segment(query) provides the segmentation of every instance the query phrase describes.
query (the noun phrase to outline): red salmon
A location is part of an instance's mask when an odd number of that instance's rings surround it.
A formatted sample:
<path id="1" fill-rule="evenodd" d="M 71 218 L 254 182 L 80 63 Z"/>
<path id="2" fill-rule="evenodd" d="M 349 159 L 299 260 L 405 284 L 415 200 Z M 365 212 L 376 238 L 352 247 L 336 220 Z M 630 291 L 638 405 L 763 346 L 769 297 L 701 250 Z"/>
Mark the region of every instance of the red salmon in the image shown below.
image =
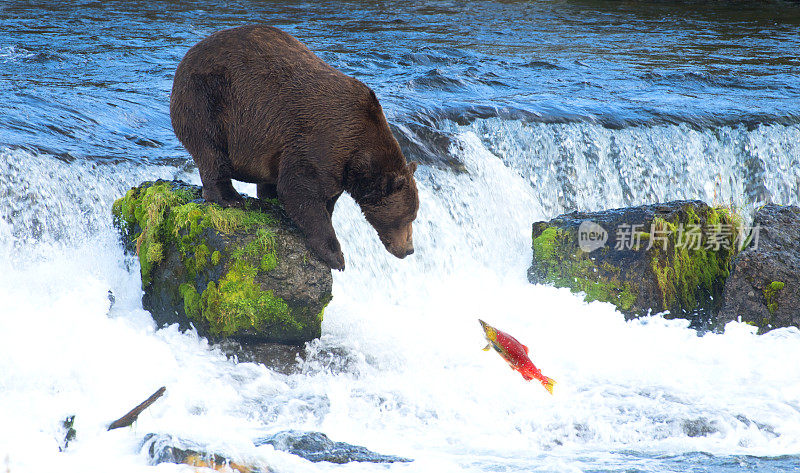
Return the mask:
<path id="1" fill-rule="evenodd" d="M 494 348 L 500 355 L 512 368 L 520 373 L 525 380 L 538 379 L 548 392 L 553 393 L 553 386 L 556 382 L 543 374 L 532 362 L 529 357 L 529 349 L 518 341 L 512 336 L 506 333 L 496 329 L 479 319 L 489 344 L 483 349 L 487 352 L 490 348 Z"/>

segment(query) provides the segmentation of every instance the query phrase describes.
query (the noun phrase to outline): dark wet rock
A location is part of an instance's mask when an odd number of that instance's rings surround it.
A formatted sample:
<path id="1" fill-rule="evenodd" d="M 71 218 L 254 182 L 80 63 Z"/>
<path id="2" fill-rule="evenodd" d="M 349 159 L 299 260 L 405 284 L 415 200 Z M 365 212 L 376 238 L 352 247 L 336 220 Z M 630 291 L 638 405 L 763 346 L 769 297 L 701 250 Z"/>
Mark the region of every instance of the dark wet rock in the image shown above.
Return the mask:
<path id="1" fill-rule="evenodd" d="M 725 280 L 728 275 L 731 261 L 736 252 L 741 224 L 739 218 L 728 209 L 712 208 L 700 201 L 675 201 L 667 203 L 595 212 L 572 212 L 546 222 L 535 222 L 532 229 L 533 259 L 528 272 L 529 281 L 569 288 L 574 292 L 583 292 L 587 301 L 603 301 L 612 303 L 629 318 L 669 310 L 669 316 L 690 319 L 695 327 L 707 327 L 718 308 Z"/>
<path id="2" fill-rule="evenodd" d="M 687 419 L 682 421 L 681 426 L 684 433 L 690 437 L 702 437 L 710 435 L 719 431 L 718 423 L 703 417 L 695 419 Z"/>
<path id="3" fill-rule="evenodd" d="M 218 454 L 206 451 L 194 444 L 167 435 L 150 433 L 146 435 L 142 444 L 142 450 L 146 451 L 153 465 L 164 463 L 184 464 L 199 468 L 209 468 L 213 470 L 221 470 L 225 468 L 242 473 L 267 473 L 269 469 L 251 465 L 247 465 L 233 461 L 229 458 Z"/>
<path id="4" fill-rule="evenodd" d="M 410 122 L 403 125 L 389 125 L 404 154 L 409 161 L 414 161 L 444 169 L 449 169 L 455 172 L 462 172 L 466 170 L 463 164 L 449 151 L 452 143 L 452 137 L 447 133 L 436 128 L 434 124 L 422 117 L 417 120 L 425 123 Z"/>
<path id="5" fill-rule="evenodd" d="M 302 457 L 313 462 L 328 462 L 341 464 L 352 462 L 388 463 L 401 462 L 408 462 L 412 460 L 396 456 L 379 454 L 362 447 L 342 442 L 334 442 L 322 432 L 283 431 L 255 441 L 255 446 L 266 445 L 271 445 L 277 450 L 285 451 Z"/>
<path id="6" fill-rule="evenodd" d="M 768 424 L 758 422 L 750 419 L 744 415 L 739 414 L 734 417 L 741 422 L 747 427 L 753 425 L 764 434 L 771 438 L 777 438 L 779 435 L 775 430 L 773 426 Z"/>
<path id="7" fill-rule="evenodd" d="M 193 324 L 201 334 L 216 340 L 231 337 L 242 341 L 273 342 L 298 344 L 320 336 L 323 310 L 331 298 L 332 279 L 330 268 L 312 253 L 302 235 L 277 202 L 246 198 L 242 208 L 224 208 L 201 200 L 201 188 L 178 181 L 144 182 L 115 202 L 113 208 L 115 224 L 120 228 L 126 248 L 139 257 L 144 292 L 143 305 L 159 324 L 179 323 L 183 328 Z"/>
<path id="8" fill-rule="evenodd" d="M 757 211 L 753 223 L 754 231 L 748 246 L 734 259 L 732 272 L 726 283 L 719 317 L 721 323 L 739 320 L 756 325 L 761 333 L 780 327 L 800 327 L 800 207 L 769 204 Z"/>
<path id="9" fill-rule="evenodd" d="M 227 356 L 235 356 L 238 361 L 243 362 L 261 363 L 272 370 L 286 375 L 298 373 L 302 363 L 306 356 L 306 345 L 296 345 L 277 343 L 266 343 L 249 341 L 245 343 L 232 340 L 227 340 L 217 345 Z"/>
<path id="10" fill-rule="evenodd" d="M 60 442 L 59 449 L 60 452 L 66 451 L 71 441 L 75 440 L 77 433 L 74 426 L 75 415 L 70 415 L 64 419 L 61 424 L 62 430 L 63 441 Z"/>
<path id="11" fill-rule="evenodd" d="M 248 340 L 244 343 L 234 340 L 224 340 L 215 344 L 227 356 L 241 362 L 249 362 L 262 364 L 274 371 L 288 375 L 302 373 L 318 373 L 322 372 L 335 375 L 344 373 L 358 376 L 363 363 L 362 355 L 347 348 L 343 347 L 330 346 L 313 342 L 301 345 L 258 342 Z"/>
<path id="12" fill-rule="evenodd" d="M 324 433 L 301 431 L 282 431 L 254 441 L 254 446 L 271 445 L 277 450 L 284 451 L 301 457 L 313 462 L 328 462 L 340 464 L 355 462 L 383 463 L 408 462 L 413 460 L 395 456 L 378 454 L 363 447 L 330 440 Z M 142 443 L 142 450 L 147 452 L 152 464 L 167 463 L 176 463 L 215 469 L 226 465 L 235 471 L 256 473 L 269 470 L 263 466 L 239 462 L 220 454 L 212 452 L 195 443 L 165 434 L 151 434 L 146 435 Z"/>

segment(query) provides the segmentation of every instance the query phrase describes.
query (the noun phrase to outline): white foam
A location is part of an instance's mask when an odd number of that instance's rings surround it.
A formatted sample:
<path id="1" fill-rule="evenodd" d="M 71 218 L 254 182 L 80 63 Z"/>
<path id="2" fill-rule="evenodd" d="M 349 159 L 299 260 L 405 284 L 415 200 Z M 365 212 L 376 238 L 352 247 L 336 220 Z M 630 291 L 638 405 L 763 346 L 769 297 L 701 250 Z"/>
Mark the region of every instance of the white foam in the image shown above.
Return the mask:
<path id="1" fill-rule="evenodd" d="M 16 45 L 8 45 L 0 47 L 0 62 L 5 63 L 13 63 L 36 56 L 36 53 L 29 51 L 23 47 Z"/>
<path id="2" fill-rule="evenodd" d="M 556 195 L 543 195 L 519 169 L 496 158 L 474 131 L 462 130 L 454 145 L 468 169 L 463 175 L 426 168 L 417 171 L 422 203 L 415 229 L 416 254 L 402 261 L 388 255 L 352 200 L 343 196 L 333 219 L 347 259 L 347 271 L 334 274 L 334 300 L 326 311 L 322 338 L 308 346 L 312 354 L 298 373 L 288 377 L 256 364 L 231 362 L 193 333 L 180 333 L 176 327 L 157 329 L 141 306 L 137 263 L 124 258 L 107 213 L 113 199 L 138 180 L 179 175 L 175 169 L 66 163 L 48 156 L 2 151 L 20 162 L 14 178 L 36 184 L 31 205 L 18 204 L 20 185 L 6 190 L 0 210 L 0 297 L 0 460 L 8 456 L 10 471 L 95 471 L 110 468 L 140 472 L 150 467 L 138 446 L 146 432 L 162 432 L 189 439 L 213 451 L 287 471 L 375 471 L 375 465 L 313 464 L 267 446 L 255 448 L 250 441 L 260 433 L 291 428 L 321 430 L 335 440 L 348 441 L 380 452 L 415 458 L 415 463 L 388 466 L 391 471 L 579 470 L 598 462 L 612 464 L 618 451 L 677 453 L 703 451 L 719 454 L 794 455 L 800 438 L 800 373 L 789 360 L 800 359 L 800 330 L 783 328 L 758 337 L 748 325 L 731 323 L 724 334 L 698 337 L 685 321 L 651 317 L 628 323 L 610 304 L 586 303 L 566 290 L 530 285 L 524 277 L 530 254 L 530 222 L 545 217 Z M 558 383 L 553 397 L 535 382 L 526 382 L 493 352 L 484 352 L 478 317 L 526 342 L 538 367 Z M 168 393 L 145 412 L 133 428 L 107 432 L 104 427 L 163 384 Z M 58 453 L 59 421 L 74 413 L 78 435 L 66 453 Z M 41 238 L 30 237 L 34 217 L 46 222 Z"/>

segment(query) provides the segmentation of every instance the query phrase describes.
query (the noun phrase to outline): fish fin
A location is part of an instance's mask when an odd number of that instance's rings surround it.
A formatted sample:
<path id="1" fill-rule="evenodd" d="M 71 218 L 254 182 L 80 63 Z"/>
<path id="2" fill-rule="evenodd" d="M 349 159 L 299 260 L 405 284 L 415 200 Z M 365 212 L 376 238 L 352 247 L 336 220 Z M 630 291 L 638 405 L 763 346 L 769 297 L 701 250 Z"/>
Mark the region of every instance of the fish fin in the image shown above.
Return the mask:
<path id="1" fill-rule="evenodd" d="M 523 344 L 522 346 L 527 356 L 528 353 L 529 355 L 529 348 L 525 345 Z"/>
<path id="2" fill-rule="evenodd" d="M 548 392 L 552 395 L 553 393 L 553 389 L 555 382 L 554 380 L 548 377 L 544 376 L 544 379 L 540 381 L 542 384 Z"/>
<path id="3" fill-rule="evenodd" d="M 491 348 L 491 343 L 488 344 L 481 350 L 485 351 L 489 351 Z"/>
<path id="4" fill-rule="evenodd" d="M 522 371 L 519 371 L 523 378 L 527 381 L 534 379 L 534 377 L 527 373 Z"/>

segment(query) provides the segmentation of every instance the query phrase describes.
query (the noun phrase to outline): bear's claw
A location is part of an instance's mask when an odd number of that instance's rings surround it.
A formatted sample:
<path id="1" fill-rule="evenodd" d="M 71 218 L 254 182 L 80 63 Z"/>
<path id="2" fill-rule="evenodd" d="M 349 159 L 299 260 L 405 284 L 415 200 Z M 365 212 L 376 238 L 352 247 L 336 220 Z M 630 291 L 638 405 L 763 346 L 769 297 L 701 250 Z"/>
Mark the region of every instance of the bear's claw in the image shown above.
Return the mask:
<path id="1" fill-rule="evenodd" d="M 329 238 L 310 238 L 308 242 L 309 245 L 320 258 L 324 262 L 333 269 L 343 271 L 345 267 L 345 260 L 338 241 L 334 236 Z"/>

